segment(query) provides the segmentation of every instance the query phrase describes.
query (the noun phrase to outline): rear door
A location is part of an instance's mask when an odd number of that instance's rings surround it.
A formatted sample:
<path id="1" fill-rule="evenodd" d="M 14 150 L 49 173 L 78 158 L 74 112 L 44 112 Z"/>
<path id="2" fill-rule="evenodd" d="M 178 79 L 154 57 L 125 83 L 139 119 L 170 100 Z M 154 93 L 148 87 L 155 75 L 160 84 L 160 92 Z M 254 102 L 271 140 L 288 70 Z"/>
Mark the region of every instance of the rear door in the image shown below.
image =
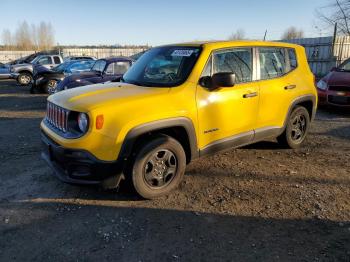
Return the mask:
<path id="1" fill-rule="evenodd" d="M 294 49 L 290 48 L 272 47 L 259 47 L 257 49 L 258 79 L 260 79 L 259 84 L 260 93 L 259 110 L 256 128 L 258 129 L 271 129 L 281 127 L 283 126 L 289 107 L 294 99 L 297 95 L 296 93 L 298 88 L 298 77 L 296 74 L 297 61 Z"/>

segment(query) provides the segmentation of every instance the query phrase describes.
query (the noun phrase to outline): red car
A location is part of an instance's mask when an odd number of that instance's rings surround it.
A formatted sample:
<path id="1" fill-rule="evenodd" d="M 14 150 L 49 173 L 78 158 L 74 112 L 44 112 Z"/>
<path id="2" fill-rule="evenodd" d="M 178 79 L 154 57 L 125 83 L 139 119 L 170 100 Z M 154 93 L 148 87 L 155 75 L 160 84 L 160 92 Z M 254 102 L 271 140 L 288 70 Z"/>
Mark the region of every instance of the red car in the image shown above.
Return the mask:
<path id="1" fill-rule="evenodd" d="M 350 58 L 336 68 L 332 68 L 330 72 L 317 83 L 317 88 L 319 100 L 319 105 L 328 105 L 344 107 L 350 107 Z"/>

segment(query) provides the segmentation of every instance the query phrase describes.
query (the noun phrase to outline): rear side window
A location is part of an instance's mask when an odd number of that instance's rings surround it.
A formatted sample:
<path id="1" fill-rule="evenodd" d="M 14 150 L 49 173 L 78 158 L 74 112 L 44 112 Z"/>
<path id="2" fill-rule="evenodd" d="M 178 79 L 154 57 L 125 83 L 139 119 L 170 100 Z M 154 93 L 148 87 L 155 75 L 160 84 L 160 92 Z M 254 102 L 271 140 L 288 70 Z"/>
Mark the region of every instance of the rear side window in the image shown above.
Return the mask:
<path id="1" fill-rule="evenodd" d="M 60 58 L 56 56 L 53 57 L 54 61 L 55 64 L 60 64 L 61 62 Z"/>
<path id="2" fill-rule="evenodd" d="M 262 80 L 266 79 L 270 79 L 282 76 L 283 75 L 287 72 L 286 67 L 287 67 L 286 62 L 286 53 L 284 48 L 273 48 L 267 47 L 269 48 L 259 48 L 260 71 L 260 77 Z"/>
<path id="3" fill-rule="evenodd" d="M 296 68 L 298 64 L 297 63 L 297 59 L 295 49 L 291 48 L 287 48 L 288 52 L 289 60 L 290 70 L 292 70 Z"/>
<path id="4" fill-rule="evenodd" d="M 289 72 L 293 70 L 298 67 L 296 54 L 295 49 L 291 48 L 285 48 L 266 47 L 262 48 L 259 48 L 260 72 L 260 79 L 263 80 L 276 78 L 284 75 Z"/>
<path id="5" fill-rule="evenodd" d="M 115 75 L 120 74 L 124 74 L 129 68 L 131 66 L 129 62 L 127 61 L 119 61 L 121 62 L 116 62 L 109 64 L 106 70 L 106 74 Z"/>
<path id="6" fill-rule="evenodd" d="M 218 73 L 228 72 L 236 74 L 236 83 L 243 83 L 252 81 L 252 48 L 236 48 L 234 49 L 226 50 L 217 52 L 213 54 L 213 74 Z"/>

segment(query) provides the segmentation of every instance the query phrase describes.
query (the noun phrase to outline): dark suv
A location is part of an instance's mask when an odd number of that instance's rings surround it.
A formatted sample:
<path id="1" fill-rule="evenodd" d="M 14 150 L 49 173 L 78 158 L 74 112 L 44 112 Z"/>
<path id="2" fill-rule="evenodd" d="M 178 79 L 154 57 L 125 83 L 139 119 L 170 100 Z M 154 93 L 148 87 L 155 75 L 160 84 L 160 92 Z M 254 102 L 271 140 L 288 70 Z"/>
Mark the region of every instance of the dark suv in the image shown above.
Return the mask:
<path id="1" fill-rule="evenodd" d="M 72 75 L 67 77 L 58 84 L 55 91 L 56 92 L 81 86 L 89 85 L 94 84 L 101 83 L 109 81 L 118 81 L 125 72 L 132 66 L 133 60 L 129 58 L 123 57 L 112 57 L 110 58 L 100 59 L 96 61 L 94 65 L 90 71 Z"/>

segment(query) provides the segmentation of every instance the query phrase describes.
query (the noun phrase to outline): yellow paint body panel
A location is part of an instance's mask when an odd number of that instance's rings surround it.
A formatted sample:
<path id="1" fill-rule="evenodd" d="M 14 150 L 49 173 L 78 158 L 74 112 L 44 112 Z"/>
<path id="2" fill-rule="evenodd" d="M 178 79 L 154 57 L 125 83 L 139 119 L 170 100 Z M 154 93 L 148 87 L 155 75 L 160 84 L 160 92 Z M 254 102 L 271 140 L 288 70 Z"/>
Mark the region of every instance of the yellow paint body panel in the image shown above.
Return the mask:
<path id="1" fill-rule="evenodd" d="M 40 129 L 58 144 L 66 148 L 87 150 L 99 160 L 112 161 L 117 159 L 122 145 L 127 134 L 131 129 L 143 124 L 164 119 L 179 117 L 185 117 L 192 121 L 196 133 L 198 150 L 215 141 L 259 128 L 274 126 L 282 127 L 290 105 L 296 97 L 308 94 L 316 95 L 312 75 L 306 61 L 305 51 L 302 47 L 290 44 L 249 41 L 245 42 L 219 42 L 187 43 L 191 46 L 201 45 L 203 50 L 188 78 L 182 85 L 170 88 L 158 87 L 142 87 L 124 83 L 107 83 L 81 87 L 68 90 L 50 96 L 47 100 L 57 105 L 70 110 L 87 113 L 90 120 L 89 132 L 77 139 L 67 139 L 60 136 L 50 129 L 42 121 Z M 215 50 L 245 46 L 250 47 L 268 46 L 291 47 L 295 49 L 299 60 L 305 62 L 299 63 L 298 68 L 282 77 L 271 80 L 261 81 L 255 81 L 243 84 L 238 84 L 231 88 L 224 88 L 210 92 L 197 84 L 205 65 L 211 53 Z M 102 129 L 96 130 L 95 125 L 96 115 L 104 114 L 104 124 Z M 259 96 L 249 99 L 242 99 L 243 93 L 257 92 Z M 285 91 L 284 86 L 294 83 L 298 87 L 290 92 Z M 218 128 L 218 132 L 206 132 L 204 131 Z"/>

